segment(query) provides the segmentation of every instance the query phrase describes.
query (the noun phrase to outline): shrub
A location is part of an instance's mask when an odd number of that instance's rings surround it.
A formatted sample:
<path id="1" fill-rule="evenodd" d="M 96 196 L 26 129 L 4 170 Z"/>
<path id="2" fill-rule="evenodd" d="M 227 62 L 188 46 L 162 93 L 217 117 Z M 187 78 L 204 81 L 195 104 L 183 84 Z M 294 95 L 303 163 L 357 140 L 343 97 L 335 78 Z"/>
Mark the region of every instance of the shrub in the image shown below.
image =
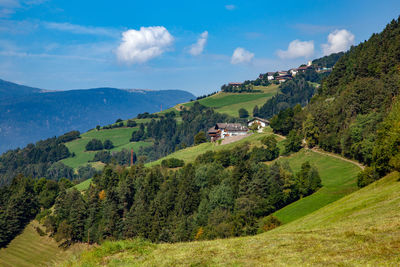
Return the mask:
<path id="1" fill-rule="evenodd" d="M 357 186 L 361 188 L 366 186 L 372 183 L 380 178 L 379 175 L 375 169 L 370 167 L 368 167 L 366 168 L 358 174 L 357 179 Z"/>
<path id="2" fill-rule="evenodd" d="M 107 164 L 111 162 L 111 153 L 108 151 L 100 151 L 96 153 L 93 160 L 94 162 L 99 161 L 103 163 Z"/>
<path id="3" fill-rule="evenodd" d="M 80 138 L 80 132 L 78 131 L 72 131 L 67 133 L 63 135 L 62 134 L 59 138 L 58 136 L 58 141 L 62 143 L 64 143 Z"/>
<path id="4" fill-rule="evenodd" d="M 272 215 L 269 215 L 261 220 L 259 232 L 265 232 L 273 229 L 281 225 L 282 224 L 280 220 L 276 217 Z"/>
<path id="5" fill-rule="evenodd" d="M 100 140 L 96 139 L 93 139 L 87 143 L 86 148 L 87 151 L 91 151 L 102 150 L 103 148 L 103 144 Z"/>
<path id="6" fill-rule="evenodd" d="M 243 108 L 241 108 L 240 110 L 239 108 L 238 114 L 239 112 L 239 117 L 241 118 L 245 118 L 249 117 L 249 114 L 247 110 Z"/>
<path id="7" fill-rule="evenodd" d="M 127 127 L 136 127 L 137 125 L 136 121 L 132 120 L 128 120 L 127 123 Z"/>
<path id="8" fill-rule="evenodd" d="M 114 148 L 114 146 L 112 142 L 113 141 L 111 141 L 107 139 L 108 140 L 105 140 L 103 145 L 104 149 L 110 149 Z"/>
<path id="9" fill-rule="evenodd" d="M 199 133 L 195 135 L 194 140 L 194 144 L 196 145 L 207 142 L 207 140 L 206 135 L 204 131 L 200 131 Z"/>
<path id="10" fill-rule="evenodd" d="M 302 139 L 300 135 L 299 136 L 295 130 L 291 130 L 288 135 L 286 140 L 284 142 L 285 151 L 283 152 L 286 154 L 288 154 L 292 152 L 298 152 L 302 147 Z"/>
<path id="11" fill-rule="evenodd" d="M 169 159 L 165 159 L 161 162 L 161 166 L 165 167 L 170 168 L 182 167 L 184 165 L 184 161 L 176 158 L 167 158 Z"/>

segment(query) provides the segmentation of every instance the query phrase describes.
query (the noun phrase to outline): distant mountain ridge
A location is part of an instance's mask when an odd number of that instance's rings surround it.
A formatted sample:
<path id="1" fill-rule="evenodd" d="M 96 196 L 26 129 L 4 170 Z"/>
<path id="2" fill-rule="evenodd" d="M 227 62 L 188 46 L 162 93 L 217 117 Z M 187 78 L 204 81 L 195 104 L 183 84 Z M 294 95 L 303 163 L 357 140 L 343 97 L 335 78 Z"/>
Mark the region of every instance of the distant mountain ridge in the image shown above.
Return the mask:
<path id="1" fill-rule="evenodd" d="M 164 90 L 156 91 L 144 89 L 126 89 L 106 88 L 84 89 L 61 91 L 49 91 L 0 80 L 0 153 L 13 148 L 24 146 L 29 143 L 73 130 L 85 131 L 96 126 L 112 123 L 118 118 L 133 118 L 139 113 L 148 112 L 152 113 L 160 110 L 161 105 L 164 109 L 189 100 L 196 97 L 192 94 L 182 90 Z"/>

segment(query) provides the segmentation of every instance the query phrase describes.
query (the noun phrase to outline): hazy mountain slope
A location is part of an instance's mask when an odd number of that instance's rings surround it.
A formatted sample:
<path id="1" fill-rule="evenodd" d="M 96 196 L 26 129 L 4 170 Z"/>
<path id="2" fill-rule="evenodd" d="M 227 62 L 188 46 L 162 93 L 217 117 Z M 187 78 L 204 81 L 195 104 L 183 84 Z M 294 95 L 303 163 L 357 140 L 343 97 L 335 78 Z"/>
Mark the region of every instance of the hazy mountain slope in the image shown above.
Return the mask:
<path id="1" fill-rule="evenodd" d="M 0 92 L 0 152 L 48 137 L 62 134 L 71 130 L 85 131 L 96 126 L 112 123 L 118 118 L 134 118 L 138 113 L 159 111 L 161 107 L 167 108 L 195 97 L 189 92 L 178 90 L 146 91 L 130 91 L 111 88 L 102 88 L 86 90 L 78 90 L 51 92 L 30 91 L 26 88 L 15 85 L 16 88 L 22 88 L 18 94 L 13 94 L 12 98 L 3 97 Z"/>
<path id="2" fill-rule="evenodd" d="M 42 90 L 39 89 L 17 84 L 0 79 L 0 99 L 12 98 L 17 97 L 38 93 Z"/>

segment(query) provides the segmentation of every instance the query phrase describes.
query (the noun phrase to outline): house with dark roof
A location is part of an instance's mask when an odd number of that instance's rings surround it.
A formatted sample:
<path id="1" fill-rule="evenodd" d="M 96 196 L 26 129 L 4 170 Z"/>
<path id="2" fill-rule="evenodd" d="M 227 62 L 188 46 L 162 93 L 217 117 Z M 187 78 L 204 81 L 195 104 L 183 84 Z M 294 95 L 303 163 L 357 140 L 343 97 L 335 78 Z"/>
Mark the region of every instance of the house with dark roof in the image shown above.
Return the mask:
<path id="1" fill-rule="evenodd" d="M 208 134 L 211 138 L 211 141 L 215 141 L 219 139 L 223 139 L 226 137 L 234 136 L 245 135 L 248 133 L 249 129 L 245 126 L 244 126 L 239 123 L 217 123 L 216 125 L 212 127 L 208 130 Z"/>
<path id="2" fill-rule="evenodd" d="M 229 86 L 235 87 L 239 87 L 244 83 L 239 82 L 231 82 L 230 81 Z"/>

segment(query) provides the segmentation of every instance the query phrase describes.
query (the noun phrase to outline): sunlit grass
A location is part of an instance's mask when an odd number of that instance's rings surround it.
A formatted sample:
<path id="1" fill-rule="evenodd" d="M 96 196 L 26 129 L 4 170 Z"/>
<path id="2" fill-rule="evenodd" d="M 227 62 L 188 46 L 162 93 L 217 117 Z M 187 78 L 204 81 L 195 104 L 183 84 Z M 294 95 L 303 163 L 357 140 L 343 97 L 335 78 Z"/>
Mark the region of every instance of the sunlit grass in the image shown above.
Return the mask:
<path id="1" fill-rule="evenodd" d="M 398 173 L 394 173 L 367 187 L 357 191 L 304 217 L 265 233 L 255 236 L 186 243 L 150 245 L 137 240 L 117 241 L 127 243 L 118 247 L 129 246 L 135 247 L 132 253 L 128 250 L 113 250 L 109 253 L 97 253 L 98 249 L 84 252 L 80 258 L 67 262 L 64 266 L 95 266 L 99 263 L 108 266 L 307 266 L 398 266 L 400 262 L 400 199 L 399 195 L 400 185 Z M 135 246 L 142 246 L 142 253 L 137 253 L 139 249 Z"/>

